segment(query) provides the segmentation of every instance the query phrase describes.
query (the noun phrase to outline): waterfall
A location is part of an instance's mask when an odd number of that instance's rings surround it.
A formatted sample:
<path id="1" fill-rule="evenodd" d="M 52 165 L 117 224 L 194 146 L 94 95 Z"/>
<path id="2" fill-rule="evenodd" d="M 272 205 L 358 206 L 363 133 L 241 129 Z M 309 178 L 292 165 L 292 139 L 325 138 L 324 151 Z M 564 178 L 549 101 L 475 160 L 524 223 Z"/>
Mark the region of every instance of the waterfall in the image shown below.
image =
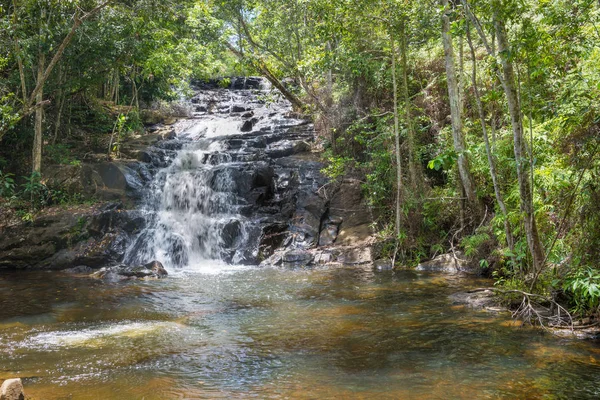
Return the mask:
<path id="1" fill-rule="evenodd" d="M 234 264 L 257 263 L 260 241 L 264 229 L 268 203 L 274 196 L 275 177 L 269 155 L 281 147 L 282 130 L 304 122 L 284 117 L 291 109 L 290 105 L 277 94 L 267 90 L 255 89 L 214 89 L 200 91 L 193 101 L 196 112 L 193 118 L 179 122 L 177 138 L 163 146 L 179 144 L 180 148 L 169 160 L 169 165 L 156 173 L 153 182 L 146 190 L 146 199 L 142 208 L 146 217 L 147 225 L 129 247 L 125 256 L 125 263 L 134 265 L 157 260 L 170 269 L 216 260 Z M 290 142 L 286 148 L 296 143 Z M 244 81 L 244 88 L 249 84 Z"/>

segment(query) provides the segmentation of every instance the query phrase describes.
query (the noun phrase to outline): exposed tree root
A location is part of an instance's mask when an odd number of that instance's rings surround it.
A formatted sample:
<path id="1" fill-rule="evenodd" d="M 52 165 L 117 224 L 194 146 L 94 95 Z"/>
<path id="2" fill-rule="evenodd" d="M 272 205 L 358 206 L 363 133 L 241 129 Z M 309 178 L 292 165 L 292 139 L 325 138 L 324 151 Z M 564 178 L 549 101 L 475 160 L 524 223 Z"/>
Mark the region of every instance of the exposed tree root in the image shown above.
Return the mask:
<path id="1" fill-rule="evenodd" d="M 545 330 L 554 329 L 567 329 L 571 330 L 578 329 L 586 329 L 581 326 L 574 326 L 572 315 L 562 306 L 553 299 L 537 294 L 529 293 L 519 290 L 505 290 L 491 287 L 489 288 L 480 288 L 469 290 L 468 293 L 490 291 L 505 295 L 516 294 L 523 297 L 521 303 L 517 309 L 512 312 L 512 317 L 520 320 L 531 325 L 538 324 Z M 598 325 L 598 323 L 585 326 L 590 327 Z"/>

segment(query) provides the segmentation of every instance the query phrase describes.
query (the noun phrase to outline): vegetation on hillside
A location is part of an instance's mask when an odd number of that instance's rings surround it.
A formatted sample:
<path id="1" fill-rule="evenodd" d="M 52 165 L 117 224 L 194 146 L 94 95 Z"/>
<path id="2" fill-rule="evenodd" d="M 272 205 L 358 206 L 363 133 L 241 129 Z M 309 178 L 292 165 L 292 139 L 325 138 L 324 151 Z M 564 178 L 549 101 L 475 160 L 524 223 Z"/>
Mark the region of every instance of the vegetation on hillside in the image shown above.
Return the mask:
<path id="1" fill-rule="evenodd" d="M 593 0 L 426 0 L 421 2 L 390 0 L 239 0 L 99 1 L 7 0 L 0 3 L 0 111 L 3 119 L 0 125 L 0 196 L 12 190 L 9 172 L 19 175 L 43 172 L 42 153 L 47 158 L 75 144 L 96 147 L 94 131 L 110 134 L 120 113 L 135 122 L 140 109 L 160 100 L 175 99 L 193 78 L 224 76 L 242 72 L 264 75 L 301 111 L 313 115 L 326 149 L 327 172 L 334 179 L 348 173 L 362 175 L 367 199 L 379 217 L 378 225 L 388 256 L 400 264 L 411 264 L 457 247 L 495 276 L 501 286 L 565 299 L 579 314 L 598 314 L 600 303 L 600 200 L 598 147 L 600 139 L 600 4 Z M 106 112 L 106 103 L 120 112 Z"/>

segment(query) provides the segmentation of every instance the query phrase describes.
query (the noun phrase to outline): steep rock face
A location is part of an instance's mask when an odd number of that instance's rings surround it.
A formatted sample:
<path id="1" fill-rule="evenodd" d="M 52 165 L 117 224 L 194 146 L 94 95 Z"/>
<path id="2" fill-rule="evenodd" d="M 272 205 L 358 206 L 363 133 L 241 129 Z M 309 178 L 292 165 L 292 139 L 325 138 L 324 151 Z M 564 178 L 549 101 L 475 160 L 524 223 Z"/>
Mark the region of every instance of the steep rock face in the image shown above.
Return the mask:
<path id="1" fill-rule="evenodd" d="M 139 216 L 139 212 L 124 210 L 122 203 L 111 203 L 100 206 L 66 210 L 52 209 L 30 223 L 22 223 L 14 226 L 4 227 L 0 231 L 0 268 L 20 269 L 24 268 L 43 269 L 63 269 L 78 265 L 85 265 L 91 267 L 96 267 L 122 261 L 124 251 L 130 240 L 145 224 L 145 220 Z"/>

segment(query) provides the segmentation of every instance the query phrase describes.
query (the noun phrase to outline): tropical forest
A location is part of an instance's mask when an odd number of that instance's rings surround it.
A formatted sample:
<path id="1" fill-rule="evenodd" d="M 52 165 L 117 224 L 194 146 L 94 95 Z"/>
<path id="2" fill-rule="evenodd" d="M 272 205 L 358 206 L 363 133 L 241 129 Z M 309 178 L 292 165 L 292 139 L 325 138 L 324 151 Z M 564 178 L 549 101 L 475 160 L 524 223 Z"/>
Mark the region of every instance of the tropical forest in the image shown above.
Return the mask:
<path id="1" fill-rule="evenodd" d="M 0 399 L 500 399 L 598 399 L 600 393 L 600 0 L 0 0 Z"/>

